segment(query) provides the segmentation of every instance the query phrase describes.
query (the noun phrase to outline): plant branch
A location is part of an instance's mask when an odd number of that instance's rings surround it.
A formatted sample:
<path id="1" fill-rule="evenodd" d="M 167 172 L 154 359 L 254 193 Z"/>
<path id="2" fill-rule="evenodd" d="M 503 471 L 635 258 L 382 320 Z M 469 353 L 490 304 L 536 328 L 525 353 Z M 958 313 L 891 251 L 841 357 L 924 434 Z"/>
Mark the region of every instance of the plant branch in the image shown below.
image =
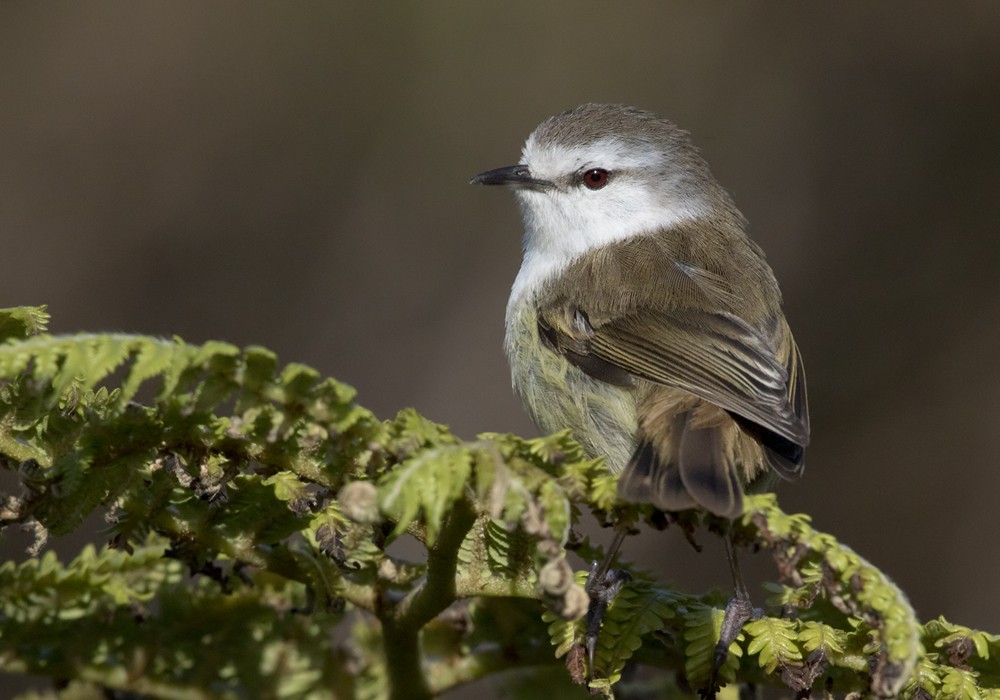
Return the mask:
<path id="1" fill-rule="evenodd" d="M 437 540 L 428 550 L 427 574 L 425 580 L 400 601 L 383 609 L 379 616 L 383 626 L 383 634 L 390 678 L 390 697 L 394 700 L 414 700 L 433 697 L 422 668 L 419 650 L 419 639 L 421 628 L 455 601 L 456 597 L 455 583 L 459 548 L 475 521 L 475 512 L 468 501 L 463 498 L 457 501 L 445 519 Z"/>

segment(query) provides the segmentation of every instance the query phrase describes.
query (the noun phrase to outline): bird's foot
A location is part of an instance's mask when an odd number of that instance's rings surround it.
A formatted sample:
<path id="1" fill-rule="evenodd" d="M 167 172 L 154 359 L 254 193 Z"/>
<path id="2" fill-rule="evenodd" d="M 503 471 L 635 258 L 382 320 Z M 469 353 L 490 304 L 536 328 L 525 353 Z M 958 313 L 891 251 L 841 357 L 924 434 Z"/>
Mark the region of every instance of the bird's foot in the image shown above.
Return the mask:
<path id="1" fill-rule="evenodd" d="M 607 568 L 594 561 L 584 588 L 590 598 L 586 618 L 586 631 L 585 642 L 588 658 L 590 676 L 594 674 L 594 659 L 599 632 L 607 609 L 617 596 L 623 585 L 632 578 L 625 570 Z"/>
<path id="2" fill-rule="evenodd" d="M 759 608 L 754 608 L 748 593 L 744 590 L 737 589 L 736 593 L 727 603 L 720 633 L 720 638 L 713 651 L 712 673 L 710 687 L 713 691 L 718 685 L 718 673 L 727 660 L 730 646 L 736 639 L 747 621 L 761 617 L 764 612 Z"/>

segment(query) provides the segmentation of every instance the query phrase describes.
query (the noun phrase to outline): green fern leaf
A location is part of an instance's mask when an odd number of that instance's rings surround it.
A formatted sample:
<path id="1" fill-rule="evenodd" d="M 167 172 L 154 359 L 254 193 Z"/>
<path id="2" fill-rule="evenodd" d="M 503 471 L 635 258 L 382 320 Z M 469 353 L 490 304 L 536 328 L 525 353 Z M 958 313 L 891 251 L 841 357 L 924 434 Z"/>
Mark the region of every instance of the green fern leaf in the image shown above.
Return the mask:
<path id="1" fill-rule="evenodd" d="M 618 476 L 610 473 L 604 473 L 595 477 L 591 483 L 591 489 L 588 495 L 588 499 L 598 509 L 606 512 L 610 512 L 618 502 Z"/>
<path id="2" fill-rule="evenodd" d="M 959 668 L 948 668 L 943 677 L 939 697 L 943 700 L 982 700 L 977 683 L 977 674 Z"/>
<path id="3" fill-rule="evenodd" d="M 677 604 L 677 596 L 670 591 L 654 586 L 649 581 L 636 580 L 624 587 L 608 610 L 598 640 L 598 651 L 595 662 L 603 675 L 610 679 L 612 684 L 617 683 L 626 664 L 643 643 L 643 636 L 664 629 L 666 621 L 674 617 L 673 609 Z"/>
<path id="4" fill-rule="evenodd" d="M 550 611 L 545 611 L 542 616 L 543 621 L 549 624 L 547 628 L 551 644 L 556 647 L 554 654 L 556 658 L 562 658 L 575 647 L 582 646 L 582 641 L 585 634 L 585 626 L 583 620 L 568 620 Z M 585 582 L 586 576 L 577 577 L 577 581 L 581 586 Z"/>
<path id="5" fill-rule="evenodd" d="M 711 680 L 714 652 L 720 638 L 724 611 L 710 606 L 700 604 L 691 606 L 684 617 L 685 662 L 685 673 L 690 685 L 697 688 L 706 687 Z M 741 632 L 730 646 L 726 660 L 718 671 L 719 677 L 727 683 L 734 683 L 740 659 L 744 652 L 738 643 L 744 639 L 744 632 Z"/>
<path id="6" fill-rule="evenodd" d="M 847 643 L 846 634 L 842 631 L 818 622 L 808 621 L 803 623 L 798 638 L 804 650 L 810 653 L 819 649 L 824 649 L 828 654 L 843 654 Z"/>
<path id="7" fill-rule="evenodd" d="M 744 632 L 749 638 L 747 649 L 748 654 L 757 656 L 759 665 L 769 674 L 774 672 L 778 667 L 799 666 L 802 662 L 802 655 L 796 644 L 796 635 L 795 624 L 788 620 L 769 617 L 764 617 L 748 622 L 744 627 Z"/>
<path id="8" fill-rule="evenodd" d="M 482 535 L 485 548 L 487 566 L 491 575 L 509 578 L 528 576 L 531 581 L 535 580 L 533 549 L 528 537 L 519 529 L 513 527 L 501 520 L 491 518 L 485 522 Z"/>
<path id="9" fill-rule="evenodd" d="M 921 691 L 931 698 L 937 697 L 942 685 L 941 667 L 928 657 L 924 657 L 917 664 L 911 677 L 903 688 L 902 697 L 913 697 L 917 691 Z"/>
<path id="10" fill-rule="evenodd" d="M 177 361 L 180 340 L 176 340 L 172 342 L 147 340 L 143 341 L 139 340 L 133 346 L 132 364 L 128 375 L 122 383 L 122 401 L 130 401 L 137 393 L 144 382 L 154 377 L 165 374 L 175 365 L 178 370 L 182 367 Z M 176 385 L 176 379 L 173 383 L 165 381 L 161 394 L 161 399 L 170 393 Z"/>
<path id="11" fill-rule="evenodd" d="M 423 512 L 427 545 L 433 544 L 442 526 L 445 514 L 449 511 L 457 499 L 463 496 L 471 473 L 472 460 L 469 449 L 462 446 L 444 446 L 426 450 L 399 465 L 396 469 L 382 479 L 378 484 L 380 509 L 389 517 L 397 522 L 392 536 L 401 535 L 417 518 L 419 513 Z"/>
<path id="12" fill-rule="evenodd" d="M 560 547 L 564 546 L 568 536 L 571 523 L 571 512 L 570 503 L 562 489 L 555 481 L 550 480 L 542 483 L 537 496 L 539 505 L 551 539 L 555 540 Z"/>
<path id="13" fill-rule="evenodd" d="M 307 512 L 310 499 L 308 484 L 304 482 L 294 473 L 290 471 L 280 471 L 264 479 L 262 484 L 274 487 L 274 494 L 277 499 L 286 503 L 293 512 L 300 513 Z"/>
<path id="14" fill-rule="evenodd" d="M 392 433 L 390 443 L 387 447 L 389 451 L 398 455 L 402 458 L 407 456 L 421 447 L 429 447 L 439 445 L 456 445 L 460 442 L 451 435 L 446 427 L 429 420 L 412 409 L 402 409 L 391 423 Z"/>
<path id="15" fill-rule="evenodd" d="M 564 430 L 557 433 L 531 440 L 527 444 L 529 453 L 539 458 L 540 464 L 549 465 L 580 461 L 584 459 L 584 455 L 578 444 L 573 440 L 570 430 Z"/>
<path id="16" fill-rule="evenodd" d="M 36 307 L 26 306 L 0 309 L 0 343 L 9 339 L 21 339 L 42 333 L 46 330 L 50 318 L 45 305 Z"/>
<path id="17" fill-rule="evenodd" d="M 979 657 L 984 660 L 990 659 L 992 653 L 995 657 L 1000 651 L 1000 635 L 995 635 L 951 623 L 941 617 L 936 620 L 930 621 L 924 625 L 924 637 L 933 643 L 935 647 L 942 648 L 969 640 Z"/>

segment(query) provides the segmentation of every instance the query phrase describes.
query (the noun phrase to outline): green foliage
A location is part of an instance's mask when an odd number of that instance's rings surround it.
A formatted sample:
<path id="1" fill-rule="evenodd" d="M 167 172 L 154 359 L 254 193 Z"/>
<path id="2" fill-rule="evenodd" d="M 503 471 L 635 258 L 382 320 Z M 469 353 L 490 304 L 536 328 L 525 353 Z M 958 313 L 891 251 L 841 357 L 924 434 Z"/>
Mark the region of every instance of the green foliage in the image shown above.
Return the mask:
<path id="1" fill-rule="evenodd" d="M 928 697 L 958 698 L 1000 698 L 1000 668 L 996 661 L 1000 652 L 1000 636 L 986 633 L 950 623 L 941 618 L 927 622 L 922 628 L 922 641 L 925 654 L 921 659 L 916 673 L 907 683 L 904 689 L 905 697 L 916 697 L 920 690 Z"/>
<path id="2" fill-rule="evenodd" d="M 43 305 L 39 307 L 19 307 L 0 309 L 0 342 L 10 339 L 21 339 L 44 332 L 47 327 L 50 317 Z"/>
<path id="3" fill-rule="evenodd" d="M 724 612 L 716 607 L 700 603 L 690 607 L 684 618 L 683 640 L 686 644 L 684 651 L 685 664 L 684 668 L 686 676 L 694 687 L 704 687 L 711 682 L 714 651 L 720 638 Z M 726 682 L 733 682 L 737 670 L 739 658 L 743 656 L 743 651 L 739 643 L 745 639 L 742 633 L 731 646 L 726 661 L 718 671 L 719 676 Z"/>
<path id="4" fill-rule="evenodd" d="M 765 617 L 748 622 L 744 628 L 746 633 L 752 640 L 748 645 L 747 652 L 752 655 L 757 655 L 758 663 L 770 675 L 778 668 L 797 667 L 802 665 L 802 655 L 797 646 L 796 626 L 791 620 Z"/>
<path id="5" fill-rule="evenodd" d="M 768 614 L 746 624 L 720 669 L 711 668 L 726 600 L 717 593 L 681 593 L 636 570 L 609 608 L 595 648 L 593 669 L 584 650 L 585 572 L 572 572 L 570 553 L 596 560 L 604 553 L 574 532 L 582 512 L 631 528 L 656 515 L 649 509 L 616 502 L 616 478 L 564 433 L 533 440 L 491 433 L 465 443 L 410 409 L 383 423 L 355 403 L 353 390 L 300 364 L 285 365 L 266 349 L 123 335 L 46 336 L 44 308 L 0 309 L 0 466 L 16 474 L 21 491 L 0 496 L 0 525 L 29 526 L 37 535 L 29 560 L 0 565 L 0 671 L 41 675 L 60 681 L 59 691 L 25 697 L 93 698 L 118 690 L 163 698 L 425 698 L 483 677 L 502 677 L 511 696 L 567 695 L 690 697 L 691 691 L 741 681 L 784 687 L 794 694 L 827 684 L 836 691 L 869 696 L 991 698 L 1000 696 L 1000 637 L 935 619 L 921 626 L 901 591 L 868 562 L 811 525 L 807 516 L 781 513 L 772 495 L 750 496 L 746 514 L 731 527 L 737 543 L 770 549 L 778 567 Z M 95 512 L 105 515 L 107 546 L 85 548 L 68 563 L 43 550 L 47 534 L 71 532 Z M 681 530 L 720 526 L 715 520 L 687 512 L 671 522 Z M 424 553 L 411 560 L 394 553 L 393 543 L 404 538 L 417 543 Z"/>

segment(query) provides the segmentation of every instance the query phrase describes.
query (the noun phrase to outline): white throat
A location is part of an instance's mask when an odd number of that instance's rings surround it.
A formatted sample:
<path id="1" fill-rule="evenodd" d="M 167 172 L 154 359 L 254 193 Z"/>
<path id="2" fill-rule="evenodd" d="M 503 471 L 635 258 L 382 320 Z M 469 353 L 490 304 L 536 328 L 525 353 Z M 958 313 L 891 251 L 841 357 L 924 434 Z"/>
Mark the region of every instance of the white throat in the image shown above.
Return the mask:
<path id="1" fill-rule="evenodd" d="M 649 196 L 643 188 L 625 186 L 612 196 L 588 203 L 586 195 L 602 194 L 583 191 L 557 192 L 518 190 L 517 195 L 523 211 L 525 228 L 523 261 L 512 287 L 508 310 L 525 297 L 534 295 L 544 283 L 560 273 L 574 261 L 588 252 L 618 242 L 670 228 L 680 223 L 705 216 L 709 209 L 701 199 L 690 199 L 684 206 L 666 207 Z"/>
<path id="2" fill-rule="evenodd" d="M 637 148 L 612 136 L 581 147 L 541 141 L 536 130 L 525 143 L 521 162 L 526 164 L 533 176 L 556 183 L 556 187 L 543 189 L 517 189 L 515 193 L 521 208 L 525 226 L 523 262 L 512 289 L 508 310 L 525 296 L 537 291 L 541 285 L 588 251 L 637 236 L 672 227 L 681 222 L 707 215 L 711 207 L 704 197 L 705 189 L 692 181 L 690 172 L 673 164 L 674 154 L 669 149 Z M 590 190 L 573 181 L 573 174 L 600 167 L 611 172 L 609 184 L 602 189 Z"/>

